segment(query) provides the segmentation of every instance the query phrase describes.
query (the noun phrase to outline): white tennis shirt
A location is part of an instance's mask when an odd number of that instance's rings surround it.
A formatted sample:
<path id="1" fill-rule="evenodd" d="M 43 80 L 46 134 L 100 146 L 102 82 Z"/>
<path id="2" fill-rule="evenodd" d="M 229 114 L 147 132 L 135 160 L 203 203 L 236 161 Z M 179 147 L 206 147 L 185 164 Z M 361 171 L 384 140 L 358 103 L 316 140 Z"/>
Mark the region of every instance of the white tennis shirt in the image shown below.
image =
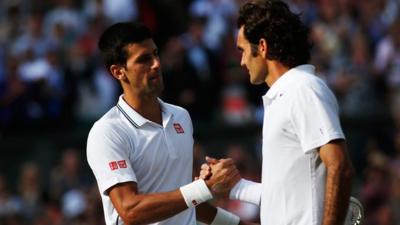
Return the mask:
<path id="1" fill-rule="evenodd" d="M 172 191 L 192 181 L 193 148 L 193 129 L 191 120 L 187 111 L 180 107 L 165 103 L 159 99 L 162 111 L 162 126 L 143 117 L 130 107 L 120 96 L 117 106 L 111 109 L 93 125 L 88 137 L 87 148 L 87 156 L 88 162 L 96 178 L 103 204 L 106 225 L 120 225 L 125 224 L 117 213 L 107 193 L 108 189 L 116 184 L 131 181 L 137 183 L 139 193 L 151 193 Z M 192 207 L 168 219 L 154 224 L 161 225 L 196 225 L 195 211 Z"/>
<path id="2" fill-rule="evenodd" d="M 262 173 L 261 214 L 261 224 L 286 225 L 320 225 L 322 222 L 325 187 L 326 169 L 316 149 L 334 139 L 344 139 L 338 116 L 338 105 L 335 97 L 323 81 L 314 74 L 314 67 L 310 65 L 301 65 L 288 71 L 275 82 L 263 98 L 265 111 L 264 116 L 262 154 L 263 152 Z"/>

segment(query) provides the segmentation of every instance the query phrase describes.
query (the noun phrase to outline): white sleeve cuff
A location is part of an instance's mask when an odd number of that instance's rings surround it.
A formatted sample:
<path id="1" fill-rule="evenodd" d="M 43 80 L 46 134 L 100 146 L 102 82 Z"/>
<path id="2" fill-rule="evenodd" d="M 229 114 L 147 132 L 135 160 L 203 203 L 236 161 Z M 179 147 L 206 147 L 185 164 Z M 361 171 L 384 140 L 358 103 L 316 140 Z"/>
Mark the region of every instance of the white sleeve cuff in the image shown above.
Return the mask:
<path id="1" fill-rule="evenodd" d="M 241 179 L 232 189 L 230 192 L 229 198 L 235 200 L 239 200 L 251 203 L 260 206 L 262 188 L 261 183 L 253 182 L 245 179 Z"/>
<path id="2" fill-rule="evenodd" d="M 225 210 L 221 208 L 217 207 L 217 213 L 212 222 L 210 225 L 238 225 L 240 222 L 240 218 L 236 215 Z"/>

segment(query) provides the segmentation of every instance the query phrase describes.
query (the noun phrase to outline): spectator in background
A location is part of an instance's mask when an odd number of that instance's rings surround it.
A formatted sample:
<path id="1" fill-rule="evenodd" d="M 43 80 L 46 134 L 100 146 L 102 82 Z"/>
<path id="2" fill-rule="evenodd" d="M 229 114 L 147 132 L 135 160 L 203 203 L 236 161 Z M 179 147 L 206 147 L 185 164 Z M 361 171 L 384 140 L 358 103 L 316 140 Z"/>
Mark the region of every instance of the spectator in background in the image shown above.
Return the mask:
<path id="1" fill-rule="evenodd" d="M 2 218 L 20 213 L 22 209 L 17 197 L 12 194 L 9 189 L 7 181 L 3 174 L 0 174 L 0 225 L 1 223 L 1 218 Z"/>
<path id="2" fill-rule="evenodd" d="M 20 172 L 18 186 L 19 203 L 21 208 L 21 213 L 27 221 L 32 221 L 43 213 L 42 208 L 43 210 L 43 204 L 44 190 L 42 186 L 42 183 L 40 175 L 40 169 L 37 163 L 33 162 L 25 162 L 22 166 Z"/>
<path id="3" fill-rule="evenodd" d="M 185 51 L 187 59 L 187 61 L 194 70 L 194 74 L 187 74 L 187 76 L 195 76 L 194 80 L 197 82 L 196 87 L 193 98 L 194 98 L 193 107 L 197 107 L 190 112 L 194 120 L 211 121 L 213 112 L 208 109 L 213 109 L 217 103 L 215 96 L 219 89 L 220 81 L 218 70 L 216 68 L 217 64 L 217 60 L 205 44 L 204 40 L 202 38 L 205 32 L 204 27 L 207 18 L 201 17 L 196 17 L 189 21 L 188 31 L 180 36 L 180 40 Z"/>
<path id="4" fill-rule="evenodd" d="M 15 1 L 1 1 L 1 11 L 3 11 L 2 15 L 0 15 L 0 45 L 5 45 L 6 47 L 9 43 L 9 42 L 14 40 L 22 33 L 24 26 L 25 19 L 22 14 L 21 9 L 19 2 Z"/>
<path id="5" fill-rule="evenodd" d="M 206 18 L 206 22 L 204 25 L 204 31 L 201 38 L 208 49 L 212 51 L 216 54 L 220 53 L 221 48 L 223 45 L 223 41 L 226 36 L 230 34 L 236 13 L 238 7 L 235 0 L 194 0 L 189 7 L 190 15 L 193 17 L 199 17 Z"/>
<path id="6" fill-rule="evenodd" d="M 86 27 L 86 21 L 82 13 L 76 6 L 73 0 L 58 0 L 60 1 L 55 1 L 56 5 L 50 10 L 46 14 L 44 20 L 44 31 L 46 35 L 50 35 L 53 31 L 55 27 L 60 26 L 68 32 L 63 33 L 67 38 L 72 40 L 83 31 Z"/>
<path id="7" fill-rule="evenodd" d="M 28 96 L 27 95 L 28 88 L 19 75 L 18 70 L 19 64 L 18 59 L 10 56 L 6 58 L 5 67 L 5 79 L 0 81 L 0 122 L 1 126 L 8 129 L 21 127 L 21 125 L 25 123 L 27 119 L 26 111 L 27 103 Z"/>
<path id="8" fill-rule="evenodd" d="M 399 95 L 400 91 L 400 16 L 392 25 L 389 30 L 388 34 L 382 39 L 378 42 L 374 63 L 375 69 L 379 76 L 383 76 L 387 86 L 393 95 Z"/>
<path id="9" fill-rule="evenodd" d="M 15 56 L 22 56 L 27 50 L 32 49 L 35 57 L 44 57 L 48 50 L 52 47 L 49 41 L 48 36 L 44 34 L 43 29 L 43 19 L 41 14 L 31 14 L 27 19 L 27 24 L 25 28 L 21 34 L 17 37 L 12 46 L 11 52 Z"/>
<path id="10" fill-rule="evenodd" d="M 61 199 L 63 195 L 72 190 L 80 190 L 85 188 L 89 186 L 88 174 L 83 173 L 83 167 L 81 161 L 82 161 L 78 153 L 78 150 L 74 148 L 65 148 L 62 154 L 61 161 L 58 166 L 52 169 L 50 177 L 50 186 L 49 190 L 52 199 Z"/>
<path id="11" fill-rule="evenodd" d="M 162 95 L 164 100 L 183 107 L 189 111 L 193 115 L 197 115 L 196 111 L 199 106 L 198 100 L 199 96 L 199 79 L 193 67 L 188 60 L 187 53 L 180 38 L 176 37 L 172 37 L 168 39 L 160 56 L 163 70 L 165 86 L 170 87 L 163 91 Z"/>

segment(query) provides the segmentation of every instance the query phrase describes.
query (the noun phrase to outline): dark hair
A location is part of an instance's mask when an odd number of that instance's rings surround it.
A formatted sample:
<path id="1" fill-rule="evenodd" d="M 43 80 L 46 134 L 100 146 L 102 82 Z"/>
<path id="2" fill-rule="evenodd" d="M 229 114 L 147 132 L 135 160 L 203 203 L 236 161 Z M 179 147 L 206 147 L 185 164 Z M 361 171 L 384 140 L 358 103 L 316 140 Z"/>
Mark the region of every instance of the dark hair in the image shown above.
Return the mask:
<path id="1" fill-rule="evenodd" d="M 244 26 L 244 35 L 250 43 L 258 45 L 260 39 L 264 38 L 268 45 L 268 53 L 267 58 L 271 60 L 276 60 L 291 68 L 306 63 L 310 60 L 310 51 L 311 45 L 309 41 L 309 30 L 301 21 L 299 15 L 292 13 L 286 3 L 278 0 L 252 0 L 243 5 L 240 9 L 237 24 L 238 28 Z"/>
<path id="2" fill-rule="evenodd" d="M 108 69 L 112 64 L 119 65 L 125 65 L 128 57 L 128 53 L 126 50 L 126 46 L 130 44 L 137 43 L 147 39 L 152 38 L 151 32 L 148 28 L 143 25 L 139 23 L 129 22 L 123 22 L 121 23 L 117 23 L 111 26 L 104 31 L 99 40 L 98 46 L 100 50 L 101 56 Z"/>

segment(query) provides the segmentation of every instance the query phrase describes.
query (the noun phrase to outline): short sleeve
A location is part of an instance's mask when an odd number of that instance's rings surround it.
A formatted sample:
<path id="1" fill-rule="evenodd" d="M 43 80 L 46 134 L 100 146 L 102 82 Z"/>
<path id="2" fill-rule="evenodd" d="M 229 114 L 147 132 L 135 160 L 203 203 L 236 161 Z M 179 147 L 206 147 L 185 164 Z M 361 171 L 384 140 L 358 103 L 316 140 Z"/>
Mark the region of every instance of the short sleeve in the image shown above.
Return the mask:
<path id="1" fill-rule="evenodd" d="M 129 156 L 130 148 L 129 140 L 122 130 L 118 130 L 114 127 L 104 123 L 100 124 L 96 122 L 89 133 L 87 144 L 87 160 L 95 176 L 101 193 L 107 195 L 107 190 L 111 187 L 119 183 L 128 182 L 130 181 L 137 182 L 136 176 L 130 164 Z"/>
<path id="2" fill-rule="evenodd" d="M 344 139 L 344 135 L 340 125 L 338 104 L 334 95 L 325 84 L 315 82 L 300 86 L 296 91 L 296 93 L 293 99 L 292 105 L 290 113 L 292 123 L 295 131 L 300 141 L 301 146 L 304 153 L 308 153 L 315 149 L 327 144 L 329 141 L 337 139 Z"/>

